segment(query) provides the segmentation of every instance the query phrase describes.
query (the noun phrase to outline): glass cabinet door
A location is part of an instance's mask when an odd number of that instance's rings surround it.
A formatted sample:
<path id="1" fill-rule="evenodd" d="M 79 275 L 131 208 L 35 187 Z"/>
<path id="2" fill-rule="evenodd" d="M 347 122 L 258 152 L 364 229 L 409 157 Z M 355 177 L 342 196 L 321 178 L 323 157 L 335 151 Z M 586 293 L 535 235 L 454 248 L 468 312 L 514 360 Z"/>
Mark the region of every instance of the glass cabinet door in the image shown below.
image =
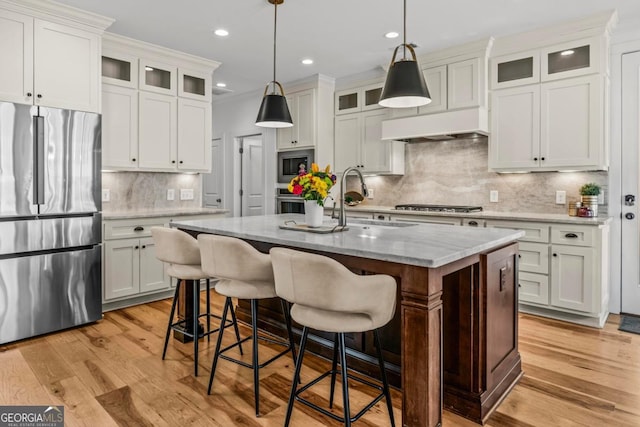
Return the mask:
<path id="1" fill-rule="evenodd" d="M 176 81 L 177 67 L 153 61 L 142 59 L 140 59 L 139 70 L 139 88 L 147 91 L 164 94 L 175 95 L 176 93 Z"/>
<path id="2" fill-rule="evenodd" d="M 543 49 L 541 53 L 541 61 L 542 81 L 547 81 L 596 73 L 600 72 L 600 56 L 601 42 L 599 38 L 594 38 L 585 40 L 576 41 L 553 46 Z"/>
<path id="3" fill-rule="evenodd" d="M 491 59 L 491 85 L 492 89 L 504 88 L 536 83 L 540 81 L 539 51 L 530 51 L 521 53 L 502 56 Z"/>
<path id="4" fill-rule="evenodd" d="M 383 83 L 376 84 L 367 86 L 362 89 L 362 96 L 363 102 L 362 111 L 382 108 L 378 103 L 379 102 L 383 87 Z"/>
<path id="5" fill-rule="evenodd" d="M 211 86 L 212 76 L 206 74 L 180 68 L 178 71 L 178 97 L 188 98 L 196 100 L 211 101 Z"/>
<path id="6" fill-rule="evenodd" d="M 335 115 L 348 113 L 357 112 L 361 110 L 361 102 L 359 94 L 359 90 L 357 88 L 355 89 L 345 90 L 336 92 L 335 99 Z"/>
<path id="7" fill-rule="evenodd" d="M 138 61 L 136 57 L 120 54 L 104 49 L 102 57 L 102 82 L 104 83 L 133 88 L 137 88 Z"/>

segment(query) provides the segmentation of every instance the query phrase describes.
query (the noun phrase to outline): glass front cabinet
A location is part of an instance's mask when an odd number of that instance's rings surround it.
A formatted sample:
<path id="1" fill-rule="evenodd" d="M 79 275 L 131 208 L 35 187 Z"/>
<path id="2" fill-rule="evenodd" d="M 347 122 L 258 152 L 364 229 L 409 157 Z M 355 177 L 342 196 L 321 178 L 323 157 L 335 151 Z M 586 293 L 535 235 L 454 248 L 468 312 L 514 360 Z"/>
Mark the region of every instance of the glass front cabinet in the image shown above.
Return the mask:
<path id="1" fill-rule="evenodd" d="M 384 82 L 377 83 L 365 86 L 336 92 L 335 99 L 335 114 L 337 115 L 365 111 L 382 108 L 378 103 L 383 89 Z"/>

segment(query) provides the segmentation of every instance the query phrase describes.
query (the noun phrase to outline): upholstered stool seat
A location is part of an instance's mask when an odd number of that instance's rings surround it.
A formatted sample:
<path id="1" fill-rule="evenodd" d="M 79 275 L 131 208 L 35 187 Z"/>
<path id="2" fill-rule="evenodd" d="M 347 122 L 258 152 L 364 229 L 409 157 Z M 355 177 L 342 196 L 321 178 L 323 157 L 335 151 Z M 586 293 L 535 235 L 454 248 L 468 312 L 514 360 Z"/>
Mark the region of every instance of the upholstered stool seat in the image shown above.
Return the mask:
<path id="1" fill-rule="evenodd" d="M 356 275 L 335 260 L 324 256 L 282 248 L 272 248 L 270 252 L 273 265 L 277 296 L 292 303 L 291 315 L 294 320 L 303 326 L 300 348 L 284 425 L 289 426 L 291 414 L 295 400 L 315 409 L 349 426 L 384 397 L 387 404 L 391 425 L 395 425 L 391 400 L 379 339 L 378 329 L 388 323 L 395 314 L 397 285 L 394 278 L 387 275 Z M 347 373 L 345 333 L 364 332 L 370 330 L 374 332 L 374 346 L 377 351 L 382 387 Z M 308 334 L 310 328 L 335 333 L 332 369 L 298 389 L 298 385 Z M 339 372 L 342 378 L 344 417 L 340 417 L 301 397 L 300 394 L 331 374 L 331 384 L 329 407 L 333 406 L 335 379 Z M 350 411 L 348 389 L 348 378 L 360 382 L 378 389 L 381 393 L 363 409 L 352 418 Z M 337 371 L 338 353 L 340 357 L 341 372 Z"/>
<path id="2" fill-rule="evenodd" d="M 209 341 L 211 334 L 217 332 L 219 328 L 211 330 L 211 317 L 221 319 L 221 317 L 210 312 L 210 300 L 211 276 L 203 272 L 200 263 L 200 250 L 196 239 L 180 230 L 163 227 L 152 227 L 151 232 L 156 246 L 156 257 L 166 264 L 165 270 L 168 276 L 176 279 L 176 286 L 163 347 L 162 359 L 165 359 L 171 329 L 177 330 L 184 335 L 193 339 L 194 347 L 194 375 L 198 376 L 198 352 L 199 338 L 206 336 Z M 190 281 L 193 288 L 193 317 L 189 319 L 173 322 L 175 312 L 182 281 Z M 200 314 L 200 280 L 206 280 L 207 287 L 206 294 L 206 310 L 205 314 Z M 200 332 L 199 318 L 206 317 L 207 327 L 206 331 Z M 235 327 L 237 339 L 239 340 L 239 331 L 233 310 L 231 323 Z M 193 324 L 186 325 L 191 319 Z"/>
<path id="3" fill-rule="evenodd" d="M 288 343 L 258 335 L 257 317 L 258 313 L 258 300 L 277 297 L 276 293 L 270 256 L 260 252 L 246 242 L 236 238 L 223 236 L 200 234 L 198 240 L 201 251 L 201 260 L 203 271 L 207 274 L 218 277 L 220 280 L 216 287 L 217 293 L 227 296 L 222 314 L 223 320 L 221 330 L 218 337 L 214 354 L 208 388 L 208 395 L 211 391 L 219 357 L 252 369 L 254 378 L 254 401 L 256 417 L 260 415 L 259 408 L 259 370 L 290 351 L 293 357 L 294 365 L 296 361 L 296 354 L 292 336 L 289 307 L 285 301 L 281 301 L 281 306 L 289 338 Z M 231 297 L 251 300 L 252 328 L 252 335 L 241 340 L 236 343 L 221 349 L 227 311 L 232 306 Z M 223 354 L 239 344 L 252 338 L 253 352 L 251 365 Z M 262 363 L 259 363 L 258 352 L 258 339 L 285 346 L 284 350 Z"/>

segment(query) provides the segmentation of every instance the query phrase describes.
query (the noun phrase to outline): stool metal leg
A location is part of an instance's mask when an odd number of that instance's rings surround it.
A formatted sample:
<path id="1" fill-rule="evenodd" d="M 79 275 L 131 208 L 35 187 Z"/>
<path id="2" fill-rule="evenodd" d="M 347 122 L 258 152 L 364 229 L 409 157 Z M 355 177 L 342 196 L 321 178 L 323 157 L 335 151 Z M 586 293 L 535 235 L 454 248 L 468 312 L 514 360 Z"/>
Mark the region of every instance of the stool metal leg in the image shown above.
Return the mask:
<path id="1" fill-rule="evenodd" d="M 207 330 L 207 341 L 210 342 L 211 323 L 210 318 L 211 317 L 210 310 L 210 279 L 206 278 L 206 308 Z"/>
<path id="2" fill-rule="evenodd" d="M 395 427 L 395 424 L 393 410 L 389 388 L 385 369 L 384 364 L 384 360 L 382 354 L 378 330 L 374 330 L 374 344 L 377 350 L 378 361 L 381 373 L 381 378 L 383 385 L 383 392 L 385 396 L 389 414 L 391 425 L 393 427 Z"/>
<path id="3" fill-rule="evenodd" d="M 258 350 L 258 329 L 257 325 L 258 303 L 258 299 L 251 299 L 252 325 L 252 337 L 253 347 L 252 362 L 254 382 L 254 393 L 255 409 L 256 417 L 260 417 L 259 410 L 259 383 Z"/>
<path id="4" fill-rule="evenodd" d="M 235 311 L 235 310 L 232 303 L 230 306 L 231 317 L 236 337 L 238 343 L 239 351 L 241 355 L 245 355 L 242 348 L 241 339 L 240 335 L 236 316 Z"/>
<path id="5" fill-rule="evenodd" d="M 200 299 L 199 301 L 200 293 L 200 280 L 192 280 L 193 292 L 193 331 L 194 353 L 194 376 L 198 376 L 198 361 L 199 329 L 199 313 Z"/>
<path id="6" fill-rule="evenodd" d="M 280 301 L 283 313 L 285 320 L 287 330 L 289 342 L 289 348 L 291 349 L 294 366 L 296 363 L 296 353 L 295 346 L 291 324 L 290 310 L 289 306 L 287 302 L 281 299 Z"/>
<path id="7" fill-rule="evenodd" d="M 297 359 L 296 366 L 292 383 L 292 386 L 287 408 L 286 416 L 285 418 L 284 427 L 288 427 L 289 425 L 296 394 L 297 390 L 298 383 L 300 380 L 300 373 L 304 355 L 309 329 L 305 326 L 303 328 L 302 335 L 300 343 L 299 354 Z"/>
<path id="8" fill-rule="evenodd" d="M 168 323 L 167 330 L 165 337 L 164 346 L 162 356 L 162 360 L 166 359 L 165 358 L 168 345 L 169 338 L 170 336 L 172 323 L 178 298 L 180 286 L 180 280 L 176 279 L 177 283 L 175 292 L 173 300 Z"/>
<path id="9" fill-rule="evenodd" d="M 348 382 L 347 370 L 346 351 L 344 333 L 339 333 L 340 354 L 341 360 L 340 359 L 342 377 L 343 395 L 344 421 L 345 427 L 351 427 L 350 407 L 349 403 Z"/>
<path id="10" fill-rule="evenodd" d="M 338 333 L 335 333 L 334 342 L 334 349 L 332 363 L 331 383 L 329 407 L 333 408 L 335 385 L 336 376 L 337 368 L 338 352 L 339 348 Z"/>
<path id="11" fill-rule="evenodd" d="M 207 394 L 211 394 L 212 385 L 218 361 L 220 354 L 220 349 L 222 341 L 224 331 L 226 324 L 227 311 L 231 303 L 231 298 L 227 297 L 224 305 L 220 327 L 218 334 L 212 365 L 208 387 Z"/>

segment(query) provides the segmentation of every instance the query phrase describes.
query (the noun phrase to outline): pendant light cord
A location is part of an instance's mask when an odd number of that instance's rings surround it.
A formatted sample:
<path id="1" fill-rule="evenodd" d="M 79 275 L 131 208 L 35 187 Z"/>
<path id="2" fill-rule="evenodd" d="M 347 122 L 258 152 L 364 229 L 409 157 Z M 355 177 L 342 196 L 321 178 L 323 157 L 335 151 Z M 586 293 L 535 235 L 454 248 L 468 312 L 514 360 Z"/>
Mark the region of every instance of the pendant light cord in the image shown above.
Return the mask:
<path id="1" fill-rule="evenodd" d="M 278 0 L 274 1 L 274 45 L 273 52 L 274 50 L 273 57 L 273 92 L 275 95 L 276 91 L 276 83 L 275 85 L 276 77 L 276 51 L 277 45 L 276 41 L 277 27 L 277 10 Z"/>
<path id="2" fill-rule="evenodd" d="M 404 0 L 403 15 L 403 59 L 407 60 L 406 59 L 406 19 L 407 21 L 406 14 L 406 0 Z"/>

